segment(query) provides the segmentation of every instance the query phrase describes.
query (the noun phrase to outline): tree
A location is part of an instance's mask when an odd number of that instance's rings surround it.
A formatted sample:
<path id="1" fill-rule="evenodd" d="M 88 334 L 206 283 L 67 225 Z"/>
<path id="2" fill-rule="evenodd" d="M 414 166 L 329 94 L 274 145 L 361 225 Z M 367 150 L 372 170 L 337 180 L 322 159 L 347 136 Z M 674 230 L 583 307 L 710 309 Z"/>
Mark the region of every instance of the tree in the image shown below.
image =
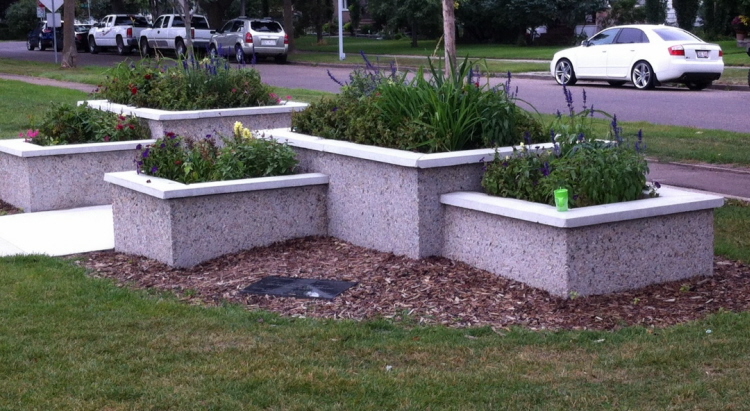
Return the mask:
<path id="1" fill-rule="evenodd" d="M 417 47 L 418 36 L 423 35 L 434 38 L 439 37 L 445 29 L 441 25 L 441 13 L 443 1 L 437 0 L 369 0 L 368 5 L 369 11 L 378 25 L 384 28 L 390 34 L 406 29 L 411 33 L 412 47 Z"/>
<path id="2" fill-rule="evenodd" d="M 684 30 L 692 31 L 694 28 L 694 24 L 697 17 L 700 4 L 700 0 L 673 0 L 672 3 L 675 13 L 677 21 L 677 25 Z"/>
<path id="3" fill-rule="evenodd" d="M 290 53 L 294 52 L 295 48 L 295 37 L 294 18 L 292 6 L 292 0 L 283 0 L 284 27 L 284 29 L 288 37 L 288 52 Z"/>
<path id="4" fill-rule="evenodd" d="M 455 31 L 455 5 L 454 0 L 443 0 L 442 6 L 443 10 L 444 43 L 445 57 L 445 74 L 452 77 L 452 70 L 456 65 L 456 54 Z"/>
<path id="5" fill-rule="evenodd" d="M 647 23 L 652 24 L 663 24 L 666 19 L 667 4 L 667 0 L 645 0 L 644 8 L 645 12 L 645 18 Z M 706 0 L 709 1 L 714 1 L 712 0 Z"/>
<path id="6" fill-rule="evenodd" d="M 36 14 L 36 10 L 37 0 L 20 0 L 10 5 L 6 11 L 6 19 L 10 31 L 10 35 L 16 38 L 26 38 L 27 33 L 33 28 L 38 21 Z"/>
<path id="7" fill-rule="evenodd" d="M 63 51 L 61 65 L 64 68 L 73 68 L 77 67 L 77 51 L 75 43 L 75 32 L 74 28 L 75 18 L 75 12 L 76 0 L 64 0 L 63 7 L 63 20 L 65 23 L 62 28 L 63 32 Z"/>

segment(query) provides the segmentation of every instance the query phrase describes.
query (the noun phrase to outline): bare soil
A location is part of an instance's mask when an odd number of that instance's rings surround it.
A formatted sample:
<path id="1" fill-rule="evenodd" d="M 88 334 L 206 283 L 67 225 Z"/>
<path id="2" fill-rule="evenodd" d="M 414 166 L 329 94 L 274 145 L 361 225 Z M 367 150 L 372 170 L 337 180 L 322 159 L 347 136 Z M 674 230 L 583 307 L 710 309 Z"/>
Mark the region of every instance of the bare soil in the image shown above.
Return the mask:
<path id="1" fill-rule="evenodd" d="M 745 311 L 750 307 L 750 266 L 718 257 L 714 261 L 714 275 L 652 286 L 637 290 L 606 295 L 563 299 L 542 291 L 445 258 L 436 257 L 417 260 L 360 247 L 329 237 L 312 237 L 288 241 L 220 257 L 189 269 L 177 269 L 146 258 L 109 251 L 75 255 L 77 263 L 89 268 L 92 276 L 111 278 L 123 285 L 136 288 L 152 288 L 174 292 L 188 302 L 202 304 L 238 303 L 252 309 L 269 310 L 286 316 L 349 319 L 356 320 L 386 318 L 455 327 L 488 326 L 495 328 L 521 326 L 533 329 L 611 330 L 633 325 L 648 327 L 663 327 L 698 319 L 720 310 Z M 359 283 L 333 300 L 321 300 L 241 294 L 240 290 L 264 277 L 270 275 L 352 281 Z"/>

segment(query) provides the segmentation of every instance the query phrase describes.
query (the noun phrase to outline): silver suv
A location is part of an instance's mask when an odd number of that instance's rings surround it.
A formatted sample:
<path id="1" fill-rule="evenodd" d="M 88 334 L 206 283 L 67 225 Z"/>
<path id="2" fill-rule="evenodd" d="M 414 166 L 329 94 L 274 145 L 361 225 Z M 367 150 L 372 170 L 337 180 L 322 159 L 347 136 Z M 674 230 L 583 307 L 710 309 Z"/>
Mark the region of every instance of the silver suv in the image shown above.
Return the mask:
<path id="1" fill-rule="evenodd" d="M 287 62 L 288 44 L 288 37 L 280 23 L 269 19 L 256 19 L 240 17 L 229 21 L 219 30 L 213 31 L 208 51 L 213 55 L 223 55 L 227 56 L 233 54 L 238 63 L 250 62 L 253 57 L 274 57 L 277 63 L 283 63 Z"/>

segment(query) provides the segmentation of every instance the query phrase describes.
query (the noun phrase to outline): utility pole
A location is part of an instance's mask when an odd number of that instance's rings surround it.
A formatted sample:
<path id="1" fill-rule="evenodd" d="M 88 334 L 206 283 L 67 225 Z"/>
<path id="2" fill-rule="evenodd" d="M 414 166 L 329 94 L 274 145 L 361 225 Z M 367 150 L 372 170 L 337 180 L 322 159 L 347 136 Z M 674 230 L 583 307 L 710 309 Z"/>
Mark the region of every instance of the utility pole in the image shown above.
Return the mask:
<path id="1" fill-rule="evenodd" d="M 445 57 L 445 73 L 452 75 L 452 71 L 455 66 L 456 62 L 455 26 L 455 0 L 443 0 L 444 37 Z"/>

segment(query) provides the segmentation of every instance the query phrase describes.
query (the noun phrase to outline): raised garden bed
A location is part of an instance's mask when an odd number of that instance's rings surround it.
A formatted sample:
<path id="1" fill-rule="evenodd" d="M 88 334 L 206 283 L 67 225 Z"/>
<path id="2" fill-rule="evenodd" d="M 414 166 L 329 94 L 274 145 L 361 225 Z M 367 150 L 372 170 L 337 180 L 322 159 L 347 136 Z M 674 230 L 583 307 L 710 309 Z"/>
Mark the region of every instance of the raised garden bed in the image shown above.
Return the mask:
<path id="1" fill-rule="evenodd" d="M 290 101 L 283 104 L 271 106 L 236 108 L 182 111 L 173 111 L 145 108 L 138 108 L 121 104 L 112 103 L 106 100 L 89 100 L 85 102 L 91 107 L 124 115 L 131 115 L 137 117 L 148 124 L 152 136 L 157 137 L 162 136 L 167 132 L 172 132 L 179 135 L 201 138 L 209 134 L 216 134 L 217 130 L 232 130 L 235 122 L 240 122 L 252 130 L 287 127 L 291 127 L 291 117 L 293 112 L 304 110 L 308 104 Z"/>
<path id="2" fill-rule="evenodd" d="M 333 236 L 357 245 L 415 258 L 420 258 L 441 254 L 443 237 L 443 208 L 440 203 L 440 195 L 456 191 L 480 191 L 484 162 L 493 160 L 495 149 L 486 149 L 430 154 L 424 154 L 319 138 L 283 130 L 272 130 L 265 133 L 281 142 L 287 143 L 296 150 L 300 171 L 324 173 L 329 176 L 328 203 L 329 235 Z M 498 148 L 501 155 L 509 155 L 512 151 L 511 147 Z"/>
<path id="3" fill-rule="evenodd" d="M 559 212 L 553 206 L 468 192 L 446 194 L 440 197 L 445 207 L 444 247 L 442 255 L 564 297 L 609 293 L 698 276 L 710 276 L 713 272 L 713 208 L 721 207 L 725 199 L 721 197 L 662 187 L 657 198 L 573 209 L 566 212 Z"/>
<path id="4" fill-rule="evenodd" d="M 11 140 L 0 140 L 0 199 L 27 212 L 54 210 L 99 205 L 111 204 L 110 190 L 107 184 L 102 180 L 105 173 L 134 169 L 134 161 L 135 149 L 138 144 L 151 144 L 155 140 L 148 140 L 51 146 L 41 146 L 25 142 L 23 138 Z"/>
<path id="5" fill-rule="evenodd" d="M 293 238 L 327 234 L 326 205 L 327 176 L 319 173 L 201 183 L 187 185 L 164 179 L 138 174 L 134 172 L 107 173 L 103 179 L 111 184 L 113 195 L 113 210 L 116 251 L 145 256 L 178 267 L 189 267 L 222 255 Z"/>

